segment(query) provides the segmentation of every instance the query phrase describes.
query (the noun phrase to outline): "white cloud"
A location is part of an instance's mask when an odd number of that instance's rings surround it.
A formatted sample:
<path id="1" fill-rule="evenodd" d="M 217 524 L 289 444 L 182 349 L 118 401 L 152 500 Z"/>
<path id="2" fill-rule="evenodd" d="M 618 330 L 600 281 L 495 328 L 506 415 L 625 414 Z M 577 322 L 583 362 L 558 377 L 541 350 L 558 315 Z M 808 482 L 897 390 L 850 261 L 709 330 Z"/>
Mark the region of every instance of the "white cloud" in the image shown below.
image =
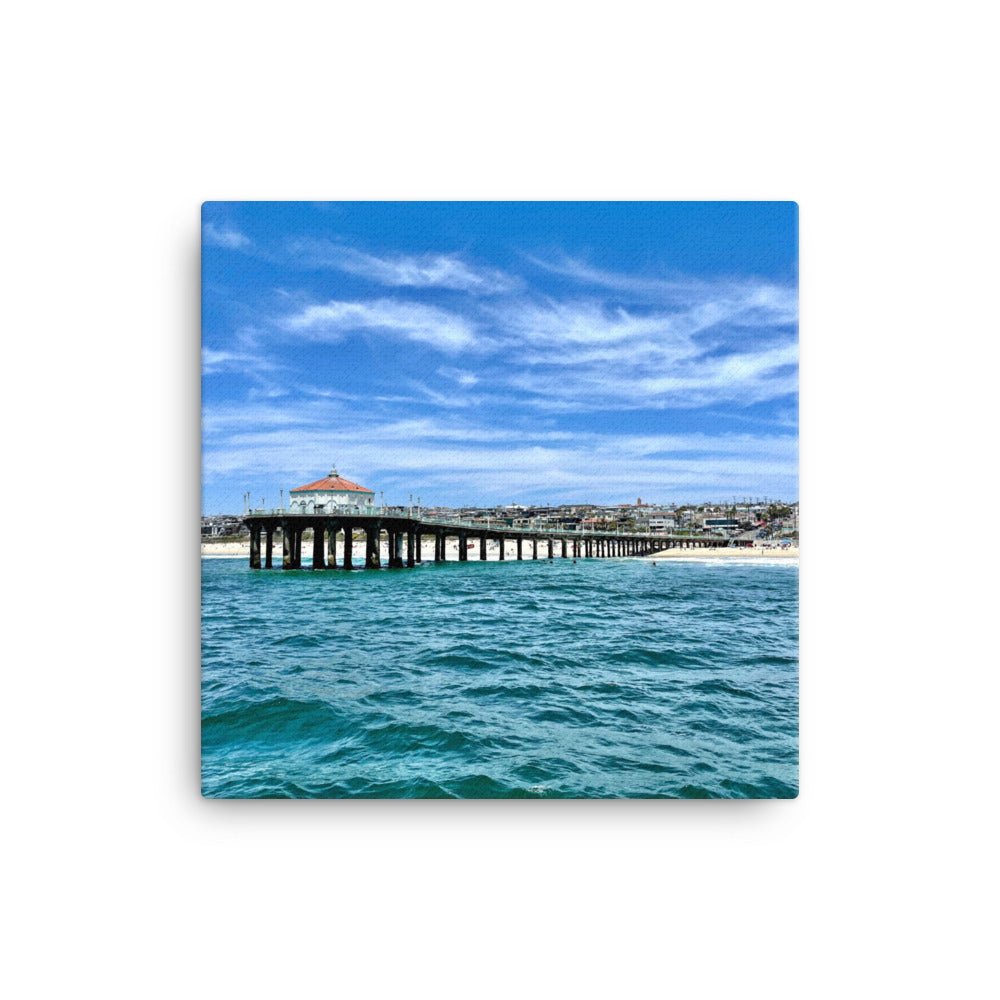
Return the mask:
<path id="1" fill-rule="evenodd" d="M 203 240 L 206 244 L 233 249 L 240 249 L 251 245 L 250 239 L 237 231 L 229 229 L 221 229 L 211 222 L 207 222 L 203 227 Z"/>
<path id="2" fill-rule="evenodd" d="M 454 368 L 445 367 L 438 369 L 437 373 L 443 377 L 453 380 L 463 387 L 470 387 L 477 384 L 480 379 L 472 372 Z"/>
<path id="3" fill-rule="evenodd" d="M 627 275 L 600 269 L 564 255 L 557 260 L 547 260 L 526 253 L 525 258 L 531 263 L 542 270 L 588 284 L 624 292 L 654 294 L 662 301 L 664 297 L 675 296 L 685 298 L 704 290 L 705 284 L 694 279 L 682 278 L 645 277 L 634 275 Z"/>
<path id="4" fill-rule="evenodd" d="M 690 303 L 689 309 L 629 310 L 590 300 L 530 302 L 521 299 L 487 307 L 480 304 L 468 315 L 423 303 L 381 299 L 304 304 L 277 324 L 286 333 L 319 341 L 339 342 L 352 334 L 369 332 L 430 347 L 447 354 L 465 353 L 465 359 L 489 360 L 489 379 L 481 366 L 439 366 L 434 372 L 444 381 L 436 384 L 418 369 L 403 367 L 385 401 L 417 401 L 454 410 L 489 404 L 530 408 L 551 413 L 581 413 L 601 410 L 678 407 L 687 409 L 729 403 L 743 406 L 792 395 L 797 391 L 797 343 L 793 333 L 778 328 L 734 325 L 734 317 L 747 314 L 741 303 L 707 300 Z M 206 373 L 253 360 L 249 357 L 221 353 L 206 355 Z M 769 292 L 745 295 L 755 309 L 770 300 Z M 289 383 L 288 388 L 301 393 L 301 386 Z M 369 401 L 380 394 L 368 390 Z"/>
<path id="5" fill-rule="evenodd" d="M 570 374 L 554 373 L 542 376 L 523 373 L 509 377 L 508 385 L 531 396 L 521 401 L 522 405 L 550 413 L 591 413 L 600 411 L 655 410 L 668 408 L 691 409 L 728 403 L 746 406 L 794 394 L 798 388 L 796 374 L 790 373 L 778 376 L 769 374 L 724 376 L 717 367 L 694 365 L 677 374 L 644 379 L 642 370 L 629 367 L 619 371 L 610 365 L 574 371 Z"/>
<path id="6" fill-rule="evenodd" d="M 796 288 L 759 280 L 735 280 L 719 279 L 705 281 L 683 276 L 673 277 L 647 277 L 606 271 L 569 257 L 563 257 L 557 261 L 548 261 L 526 254 L 526 259 L 543 270 L 576 280 L 582 283 L 632 295 L 650 304 L 678 306 L 692 310 L 700 304 L 719 310 L 729 321 L 749 325 L 785 325 L 797 323 L 798 301 Z"/>
<path id="7" fill-rule="evenodd" d="M 258 354 L 251 353 L 211 349 L 203 346 L 202 353 L 202 374 L 207 375 L 223 372 L 241 371 L 247 373 L 251 373 L 255 370 L 259 370 L 266 365 Z"/>
<path id="8" fill-rule="evenodd" d="M 358 439 L 353 412 L 330 410 L 322 421 L 308 420 L 291 428 L 273 420 L 262 429 L 247 425 L 232 436 L 206 440 L 204 459 L 207 480 L 237 476 L 249 482 L 265 480 L 292 487 L 325 470 L 319 467 L 334 454 L 340 468 L 357 481 L 388 494 L 420 489 L 426 503 L 447 502 L 458 495 L 468 502 L 575 500 L 583 502 L 616 502 L 638 496 L 661 501 L 749 492 L 784 493 L 790 500 L 796 496 L 797 439 L 793 436 L 674 434 L 631 435 L 557 431 L 520 426 L 507 428 L 424 418 L 371 422 Z"/>
<path id="9" fill-rule="evenodd" d="M 751 493 L 797 495 L 797 441 L 793 433 L 748 434 L 642 434 L 639 426 L 617 435 L 559 427 L 558 415 L 719 406 L 732 409 L 716 419 L 739 419 L 740 408 L 785 397 L 783 416 L 794 431 L 794 395 L 798 389 L 795 290 L 758 282 L 663 282 L 641 279 L 630 290 L 633 300 L 607 293 L 560 301 L 551 299 L 449 300 L 448 308 L 387 298 L 355 301 L 301 302 L 269 331 L 332 343 L 367 332 L 462 357 L 458 364 L 440 364 L 415 351 L 387 351 L 387 357 L 407 360 L 371 377 L 359 395 L 313 383 L 318 374 L 284 371 L 284 387 L 261 382 L 268 401 L 239 410 L 219 406 L 205 415 L 205 482 L 235 478 L 294 486 L 324 472 L 331 455 L 356 480 L 377 489 L 422 489 L 426 502 L 475 502 L 570 500 L 613 502 L 640 495 L 647 499 L 678 500 Z M 460 283 L 462 270 L 408 270 L 413 257 L 382 261 L 359 254 L 347 262 L 381 274 L 383 284 Z M 260 353 L 268 335 L 257 330 L 236 339 L 230 350 L 204 349 L 205 373 L 263 364 Z M 358 402 L 365 403 L 364 435 L 357 435 Z M 502 423 L 478 414 L 507 413 Z M 279 390 L 291 393 L 288 401 L 273 397 Z"/>
<path id="10" fill-rule="evenodd" d="M 273 404 L 254 403 L 220 403 L 204 408 L 202 415 L 202 431 L 206 440 L 227 439 L 231 433 L 244 431 L 248 428 L 258 431 L 275 428 L 300 428 L 309 424 L 322 425 L 325 414 L 312 412 L 308 404 L 298 404 L 293 408 L 283 409 Z"/>
<path id="11" fill-rule="evenodd" d="M 552 412 L 585 412 L 594 410 L 674 407 L 691 408 L 726 402 L 747 405 L 796 392 L 797 343 L 793 335 L 778 328 L 753 328 L 733 320 L 746 314 L 745 301 L 758 308 L 763 300 L 756 292 L 738 300 L 706 300 L 689 303 L 689 309 L 634 312 L 591 301 L 525 303 L 489 310 L 493 321 L 492 344 L 502 344 L 506 363 L 497 366 L 494 387 L 528 394 L 524 404 Z"/>
<path id="12" fill-rule="evenodd" d="M 471 346 L 475 339 L 472 326 L 465 318 L 438 308 L 422 304 L 382 299 L 365 302 L 331 301 L 323 305 L 309 305 L 284 321 L 283 326 L 287 331 L 317 339 L 339 339 L 342 334 L 353 331 L 370 330 L 429 345 L 442 351 L 453 352 Z"/>
<path id="13" fill-rule="evenodd" d="M 300 240 L 290 245 L 290 250 L 300 263 L 312 267 L 330 268 L 352 274 L 389 287 L 446 288 L 487 295 L 508 292 L 520 286 L 520 280 L 497 270 L 469 265 L 456 255 L 441 254 L 407 255 L 380 257 L 324 240 Z"/>
<path id="14" fill-rule="evenodd" d="M 700 363 L 682 367 L 676 374 L 641 379 L 636 385 L 640 391 L 658 396 L 680 396 L 686 401 L 678 404 L 690 406 L 707 405 L 715 401 L 729 399 L 746 403 L 756 402 L 797 391 L 797 373 L 785 370 L 796 365 L 798 352 L 796 343 L 781 343 L 753 353 L 741 353 L 703 359 Z"/>
<path id="15" fill-rule="evenodd" d="M 588 302 L 549 303 L 545 305 L 522 304 L 513 308 L 493 311 L 494 318 L 503 335 L 497 339 L 507 347 L 516 364 L 530 366 L 559 366 L 571 380 L 575 376 L 574 369 L 602 363 L 670 365 L 695 356 L 705 349 L 694 344 L 693 335 L 698 329 L 697 324 L 683 314 L 634 315 L 621 308 L 609 310 L 599 303 Z"/>

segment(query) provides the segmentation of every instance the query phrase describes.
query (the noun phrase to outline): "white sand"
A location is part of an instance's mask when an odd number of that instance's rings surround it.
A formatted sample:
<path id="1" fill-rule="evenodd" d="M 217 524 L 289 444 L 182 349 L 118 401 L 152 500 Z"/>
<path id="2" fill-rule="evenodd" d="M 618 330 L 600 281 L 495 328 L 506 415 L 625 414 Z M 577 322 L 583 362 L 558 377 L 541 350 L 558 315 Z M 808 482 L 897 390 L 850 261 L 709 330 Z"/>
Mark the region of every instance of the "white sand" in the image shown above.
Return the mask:
<path id="1" fill-rule="evenodd" d="M 798 558 L 799 552 L 798 546 L 766 548 L 762 546 L 751 548 L 723 548 L 685 549 L 677 548 L 662 551 L 642 558 L 649 559 L 677 559 L 738 558 L 751 559 L 755 558 L 774 559 L 785 559 Z"/>

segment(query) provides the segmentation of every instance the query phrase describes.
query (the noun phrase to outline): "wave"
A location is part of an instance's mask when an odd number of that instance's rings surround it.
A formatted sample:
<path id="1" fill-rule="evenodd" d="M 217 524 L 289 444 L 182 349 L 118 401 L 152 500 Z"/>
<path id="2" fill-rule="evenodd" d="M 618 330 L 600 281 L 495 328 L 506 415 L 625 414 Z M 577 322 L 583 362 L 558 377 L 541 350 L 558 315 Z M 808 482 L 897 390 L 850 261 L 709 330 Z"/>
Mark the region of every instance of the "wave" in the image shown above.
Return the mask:
<path id="1" fill-rule="evenodd" d="M 202 716 L 202 747 L 225 743 L 233 740 L 295 740 L 335 735 L 345 727 L 345 720 L 342 715 L 322 701 L 304 701 L 283 697 L 274 697 L 265 700 L 250 702 Z"/>
<path id="2" fill-rule="evenodd" d="M 323 574 L 252 571 L 241 561 L 215 560 L 203 563 L 202 792 L 209 797 L 338 798 L 792 797 L 798 793 L 797 574 L 788 572 L 790 560 L 741 560 L 672 561 L 661 570 L 628 560 L 522 565 L 523 573 L 495 561 L 476 568 L 449 563 L 444 573 Z"/>

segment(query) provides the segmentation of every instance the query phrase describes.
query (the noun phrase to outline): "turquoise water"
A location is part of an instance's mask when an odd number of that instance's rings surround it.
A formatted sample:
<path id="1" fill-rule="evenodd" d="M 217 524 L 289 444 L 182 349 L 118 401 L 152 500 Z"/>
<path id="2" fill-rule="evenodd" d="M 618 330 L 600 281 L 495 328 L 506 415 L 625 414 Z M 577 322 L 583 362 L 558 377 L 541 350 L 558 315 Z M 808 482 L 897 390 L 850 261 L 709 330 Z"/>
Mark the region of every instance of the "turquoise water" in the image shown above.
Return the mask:
<path id="1" fill-rule="evenodd" d="M 251 571 L 242 559 L 203 559 L 202 782 L 207 797 L 793 797 L 798 792 L 798 562 L 590 560 L 426 564 L 410 570 L 355 571 Z"/>

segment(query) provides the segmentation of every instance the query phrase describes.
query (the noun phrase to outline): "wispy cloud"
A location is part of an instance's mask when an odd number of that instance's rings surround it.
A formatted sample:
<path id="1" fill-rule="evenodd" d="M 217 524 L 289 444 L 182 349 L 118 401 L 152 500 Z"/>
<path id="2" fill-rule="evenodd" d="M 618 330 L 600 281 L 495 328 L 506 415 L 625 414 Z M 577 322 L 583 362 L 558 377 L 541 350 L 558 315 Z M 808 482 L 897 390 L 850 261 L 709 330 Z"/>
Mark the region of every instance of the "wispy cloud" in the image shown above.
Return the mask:
<path id="1" fill-rule="evenodd" d="M 520 286 L 520 280 L 495 269 L 474 266 L 465 262 L 458 255 L 438 254 L 378 256 L 325 240 L 300 240 L 289 243 L 289 250 L 298 263 L 307 267 L 339 270 L 388 287 L 437 288 L 453 289 L 483 295 L 491 295 L 509 292 Z"/>
<path id="2" fill-rule="evenodd" d="M 734 307 L 707 299 L 690 303 L 687 309 L 648 311 L 639 314 L 593 301 L 549 302 L 543 305 L 524 304 L 494 309 L 492 343 L 503 343 L 509 362 L 499 368 L 493 384 L 525 394 L 525 404 L 552 412 L 576 412 L 620 408 L 695 408 L 729 401 L 746 405 L 796 392 L 797 341 L 779 326 L 752 330 L 733 324 Z"/>
<path id="3" fill-rule="evenodd" d="M 234 249 L 241 249 L 250 246 L 252 241 L 245 235 L 235 230 L 229 229 L 223 229 L 210 222 L 206 222 L 203 227 L 203 241 L 209 245 Z"/>
<path id="4" fill-rule="evenodd" d="M 518 297 L 499 304 L 479 304 L 462 312 L 420 303 L 385 299 L 304 304 L 278 322 L 282 331 L 319 341 L 337 342 L 354 332 L 372 332 L 463 357 L 464 366 L 423 367 L 448 383 L 433 385 L 433 378 L 416 379 L 412 370 L 396 383 L 411 390 L 417 399 L 454 409 L 485 403 L 528 407 L 551 413 L 580 413 L 612 409 L 694 408 L 727 403 L 746 406 L 797 392 L 797 339 L 780 325 L 749 328 L 733 320 L 746 312 L 744 305 L 703 299 L 688 303 L 688 308 L 628 310 L 595 300 L 533 301 Z M 746 293 L 754 308 L 770 308 L 767 296 Z M 482 364 L 491 358 L 487 392 Z"/>
<path id="5" fill-rule="evenodd" d="M 714 490 L 720 495 L 759 490 L 784 478 L 791 489 L 798 445 L 794 435 L 622 434 L 581 433 L 519 425 L 505 428 L 486 423 L 425 418 L 369 422 L 362 440 L 352 433 L 355 420 L 353 410 L 318 406 L 302 421 L 288 425 L 274 408 L 262 413 L 262 424 L 254 427 L 251 413 L 208 413 L 204 460 L 207 479 L 270 477 L 291 486 L 311 478 L 320 455 L 352 469 L 357 480 L 393 493 L 421 489 L 427 503 L 461 488 L 470 504 L 490 495 L 525 502 L 586 498 L 592 502 L 619 502 L 641 493 L 646 499 L 675 500 L 693 485 Z"/>
<path id="6" fill-rule="evenodd" d="M 437 370 L 437 374 L 448 379 L 452 380 L 462 387 L 467 388 L 476 385 L 479 381 L 479 377 L 473 372 L 451 367 L 442 367 Z"/>
<path id="7" fill-rule="evenodd" d="M 654 314 L 639 316 L 620 308 L 608 309 L 603 303 L 591 301 L 547 302 L 543 305 L 523 303 L 496 309 L 493 314 L 496 323 L 508 337 L 515 337 L 528 352 L 522 356 L 528 364 L 555 361 L 570 364 L 588 360 L 588 351 L 625 346 L 633 348 L 644 343 L 654 343 L 661 359 L 686 357 L 697 351 L 690 338 L 706 323 L 685 315 Z"/>
<path id="8" fill-rule="evenodd" d="M 661 298 L 668 295 L 687 297 L 704 289 L 703 283 L 688 277 L 679 276 L 671 278 L 659 276 L 643 276 L 632 274 L 623 274 L 598 268 L 578 259 L 563 255 L 548 259 L 525 253 L 524 258 L 530 263 L 541 270 L 586 284 L 614 290 L 654 294 Z"/>
<path id="9" fill-rule="evenodd" d="M 282 324 L 286 331 L 320 340 L 337 340 L 349 331 L 372 331 L 428 345 L 442 351 L 451 352 L 471 346 L 475 339 L 473 325 L 463 317 L 440 308 L 421 304 L 383 299 L 365 302 L 333 301 L 320 305 L 309 305 L 284 320 Z"/>
<path id="10" fill-rule="evenodd" d="M 644 378 L 636 383 L 639 390 L 661 399 L 669 398 L 677 405 L 692 407 L 710 405 L 718 401 L 729 400 L 750 404 L 794 393 L 797 389 L 797 346 L 794 342 L 769 346 L 761 350 L 708 358 L 690 365 L 680 366 L 676 373 Z"/>
<path id="11" fill-rule="evenodd" d="M 796 288 L 752 279 L 715 279 L 709 282 L 681 275 L 658 276 L 623 274 L 598 268 L 566 255 L 550 261 L 530 254 L 524 258 L 542 270 L 591 286 L 629 295 L 647 303 L 693 310 L 707 310 L 702 319 L 706 321 L 715 315 L 737 325 L 787 325 L 796 323 L 798 316 L 798 299 Z"/>
<path id="12" fill-rule="evenodd" d="M 256 366 L 261 359 L 254 355 L 230 351 L 213 350 L 209 348 L 202 348 L 202 371 L 205 376 L 225 371 L 244 370 L 250 366 Z"/>

